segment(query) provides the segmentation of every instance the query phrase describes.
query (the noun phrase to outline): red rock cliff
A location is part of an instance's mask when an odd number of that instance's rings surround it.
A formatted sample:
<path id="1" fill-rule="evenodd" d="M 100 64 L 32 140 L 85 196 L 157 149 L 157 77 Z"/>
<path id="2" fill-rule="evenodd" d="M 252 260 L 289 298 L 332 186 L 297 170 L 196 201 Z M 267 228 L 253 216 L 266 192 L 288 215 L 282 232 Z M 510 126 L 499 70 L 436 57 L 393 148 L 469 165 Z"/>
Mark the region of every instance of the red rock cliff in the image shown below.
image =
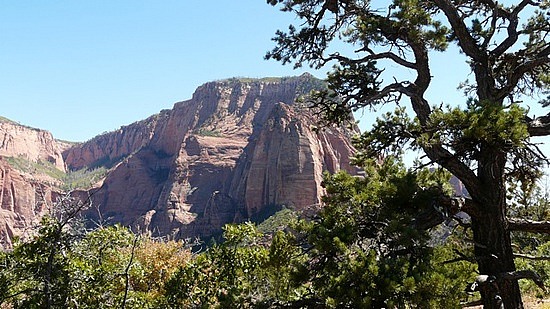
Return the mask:
<path id="1" fill-rule="evenodd" d="M 258 79 L 233 79 L 208 83 L 198 88 L 190 100 L 177 103 L 171 109 L 108 133 L 100 135 L 85 143 L 70 145 L 55 140 L 49 132 L 25 127 L 9 121 L 0 121 L 0 240 L 8 244 L 14 235 L 20 235 L 40 219 L 59 193 L 63 180 L 36 170 L 17 169 L 1 157 L 22 157 L 29 162 L 50 162 L 61 171 L 107 167 L 109 171 L 104 179 L 89 189 L 94 203 L 108 222 L 129 225 L 140 231 L 176 237 L 210 236 L 218 233 L 223 224 L 258 217 L 281 205 L 299 209 L 320 203 L 323 192 L 321 185 L 323 171 L 353 170 L 348 161 L 354 150 L 349 141 L 350 131 L 333 128 L 318 132 L 311 129 L 317 121 L 312 112 L 296 103 L 297 97 L 320 85 L 320 81 L 307 74 L 299 77 Z M 86 214 L 92 219 L 97 219 L 97 209 Z"/>
<path id="2" fill-rule="evenodd" d="M 295 103 L 298 96 L 307 92 L 320 83 L 309 75 L 291 78 L 252 80 L 230 80 L 208 83 L 198 88 L 190 100 L 174 104 L 174 108 L 141 122 L 124 127 L 120 130 L 100 136 L 84 144 L 66 151 L 65 158 L 69 167 L 97 166 L 108 162 L 116 164 L 99 189 L 94 190 L 94 203 L 99 206 L 103 217 L 155 234 L 179 237 L 204 236 L 215 234 L 223 224 L 253 217 L 274 206 L 283 205 L 300 208 L 319 203 L 323 192 L 321 182 L 323 170 L 334 172 L 342 168 L 353 171 L 349 164 L 353 149 L 349 141 L 350 133 L 338 128 L 315 133 L 311 128 L 317 121 L 310 110 Z"/>
<path id="3" fill-rule="evenodd" d="M 61 184 L 60 180 L 36 168 L 40 164 L 49 166 L 53 169 L 57 168 L 61 174 L 66 169 L 62 156 L 62 152 L 69 144 L 55 140 L 50 132 L 20 125 L 2 118 L 0 122 L 0 248 L 10 246 L 14 236 L 22 236 L 34 226 L 48 209 L 59 194 L 57 187 Z M 17 168 L 7 161 L 11 158 L 17 158 L 17 162 L 24 166 Z"/>
<path id="4" fill-rule="evenodd" d="M 0 120 L 0 156 L 7 157 L 23 157 L 32 162 L 42 161 L 46 161 L 51 163 L 61 170 L 65 171 L 65 165 L 62 155 L 62 151 L 70 145 L 55 140 L 50 132 L 25 126 L 20 125 L 11 121 L 4 120 Z"/>
<path id="5" fill-rule="evenodd" d="M 110 166 L 130 155 L 149 142 L 158 120 L 165 113 L 164 111 L 141 121 L 137 122 L 127 126 L 124 126 L 115 131 L 100 135 L 84 143 L 76 145 L 67 149 L 63 153 L 64 160 L 68 168 L 73 170 L 101 166 Z"/>
<path id="6" fill-rule="evenodd" d="M 58 191 L 53 187 L 41 179 L 37 179 L 29 174 L 21 172 L 13 168 L 2 158 L 0 158 L 0 199 L 1 203 L 0 212 L 0 248 L 7 247 L 11 245 L 14 236 L 23 236 L 28 232 L 32 232 L 34 227 L 40 220 L 44 213 L 48 211 L 53 202 L 59 195 Z"/>

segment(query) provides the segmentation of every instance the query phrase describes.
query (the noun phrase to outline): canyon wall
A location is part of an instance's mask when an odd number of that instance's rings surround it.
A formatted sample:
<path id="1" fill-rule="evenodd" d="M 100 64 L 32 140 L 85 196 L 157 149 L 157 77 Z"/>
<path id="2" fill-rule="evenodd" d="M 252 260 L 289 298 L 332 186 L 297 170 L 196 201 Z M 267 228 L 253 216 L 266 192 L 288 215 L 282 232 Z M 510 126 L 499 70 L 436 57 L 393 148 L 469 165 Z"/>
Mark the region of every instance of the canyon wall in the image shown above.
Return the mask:
<path id="1" fill-rule="evenodd" d="M 45 161 L 49 162 L 64 172 L 65 170 L 64 160 L 62 156 L 62 151 L 70 146 L 70 144 L 55 140 L 50 132 L 21 125 L 4 119 L 0 121 L 0 156 L 7 157 L 22 157 L 32 162 Z"/>
<path id="2" fill-rule="evenodd" d="M 312 129 L 318 121 L 311 109 L 299 104 L 299 97 L 323 84 L 308 74 L 297 77 L 254 79 L 232 79 L 207 83 L 197 89 L 190 100 L 176 103 L 172 109 L 162 111 L 144 120 L 122 127 L 118 130 L 100 135 L 84 143 L 71 145 L 56 141 L 49 135 L 39 130 L 34 134 L 17 135 L 20 129 L 8 130 L 11 134 L 4 135 L 1 157 L 24 156 L 30 160 L 46 160 L 63 171 L 103 168 L 109 170 L 104 178 L 93 186 L 86 188 L 95 206 L 84 214 L 90 219 L 127 225 L 138 231 L 160 236 L 179 238 L 216 236 L 224 223 L 237 222 L 268 215 L 283 206 L 300 209 L 319 204 L 324 191 L 321 185 L 323 171 L 335 172 L 342 169 L 357 172 L 348 162 L 354 151 L 349 138 L 356 131 L 333 127 L 318 131 Z M 30 198 L 32 192 L 49 192 L 49 204 L 57 193 L 54 179 L 36 179 L 1 162 L 2 171 L 2 210 L 11 211 L 5 217 L 23 214 L 26 219 L 5 229 L 3 234 L 12 235 L 19 233 L 13 226 L 23 226 L 37 217 L 42 211 L 43 205 Z M 30 152 L 16 151 L 23 148 L 27 142 Z M 45 140 L 54 140 L 49 147 Z M 43 187 L 48 181 L 52 182 L 50 186 Z M 24 211 L 18 205 L 27 205 Z"/>
<path id="3" fill-rule="evenodd" d="M 60 192 L 58 188 L 61 184 L 61 180 L 47 173 L 47 170 L 38 167 L 46 166 L 62 175 L 65 170 L 65 166 L 61 151 L 70 147 L 69 143 L 55 140 L 50 132 L 25 126 L 2 118 L 0 122 L 0 247 L 9 247 L 14 236 L 23 236 L 27 233 L 31 232 L 44 213 L 48 211 Z"/>
<path id="4" fill-rule="evenodd" d="M 354 172 L 348 161 L 354 150 L 348 139 L 353 132 L 338 128 L 316 131 L 311 128 L 318 122 L 311 110 L 297 103 L 297 98 L 321 83 L 308 75 L 293 78 L 248 80 L 234 79 L 207 83 L 197 89 L 190 100 L 176 103 L 173 108 L 143 121 L 95 138 L 89 142 L 67 149 L 64 154 L 68 168 L 80 168 L 84 166 L 97 166 L 106 161 L 117 163 L 99 188 L 93 190 L 93 201 L 99 208 L 104 219 L 133 227 L 137 230 L 179 238 L 201 236 L 206 237 L 216 234 L 225 223 L 241 221 L 267 214 L 275 208 L 284 206 L 298 209 L 318 204 L 324 191 L 321 185 L 323 171 L 335 172 L 342 169 Z"/>

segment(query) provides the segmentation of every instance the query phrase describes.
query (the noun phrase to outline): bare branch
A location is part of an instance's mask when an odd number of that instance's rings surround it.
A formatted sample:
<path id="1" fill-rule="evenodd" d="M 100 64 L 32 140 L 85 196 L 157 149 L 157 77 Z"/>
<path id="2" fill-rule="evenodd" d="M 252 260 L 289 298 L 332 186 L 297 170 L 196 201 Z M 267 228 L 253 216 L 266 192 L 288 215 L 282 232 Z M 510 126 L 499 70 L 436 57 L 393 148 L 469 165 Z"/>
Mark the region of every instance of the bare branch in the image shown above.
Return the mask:
<path id="1" fill-rule="evenodd" d="M 441 263 L 444 264 L 448 264 L 457 262 L 462 261 L 466 261 L 471 263 L 475 263 L 477 262 L 475 257 L 469 257 L 467 256 L 463 253 L 456 249 L 452 249 L 454 250 L 452 251 L 458 255 L 458 257 L 451 260 L 445 261 Z"/>
<path id="2" fill-rule="evenodd" d="M 541 278 L 538 274 L 533 271 L 529 270 L 519 270 L 521 271 L 517 271 L 507 272 L 499 274 L 499 277 L 504 280 L 510 280 L 529 279 L 531 280 L 538 286 L 542 289 L 545 289 L 543 280 Z"/>
<path id="3" fill-rule="evenodd" d="M 463 18 L 458 14 L 458 10 L 456 9 L 451 1 L 447 0 L 434 0 L 435 4 L 441 9 L 446 16 L 458 39 L 460 45 L 465 54 L 472 58 L 474 60 L 478 62 L 482 62 L 486 56 L 479 49 L 475 40 L 471 35 L 468 29 L 464 23 Z"/>
<path id="4" fill-rule="evenodd" d="M 525 254 L 521 254 L 517 253 L 519 254 L 514 254 L 515 259 L 516 258 L 519 258 L 531 260 L 538 261 L 550 260 L 550 256 L 534 256 Z"/>
<path id="5" fill-rule="evenodd" d="M 528 117 L 527 118 L 528 131 L 531 137 L 532 136 L 545 136 L 550 135 L 550 112 L 549 114 L 532 119 Z"/>
<path id="6" fill-rule="evenodd" d="M 541 233 L 550 234 L 550 221 L 536 221 L 524 219 L 520 219 L 508 218 L 508 230 L 513 231 L 521 231 L 526 232 Z"/>
<path id="7" fill-rule="evenodd" d="M 547 55 L 545 55 L 526 62 L 522 64 L 515 68 L 513 73 L 509 79 L 506 86 L 499 90 L 499 96 L 503 97 L 508 94 L 512 92 L 513 90 L 520 82 L 525 76 L 526 73 L 531 72 L 538 68 L 543 69 L 550 64 L 550 57 Z M 550 50 L 548 47 L 546 49 Z"/>
<path id="8" fill-rule="evenodd" d="M 533 281 L 539 287 L 544 290 L 545 289 L 543 280 L 538 274 L 533 271 L 529 270 L 520 270 L 518 271 L 504 272 L 497 275 L 498 276 L 486 275 L 478 275 L 475 281 L 467 286 L 466 291 L 470 292 L 479 291 L 483 292 L 489 290 L 493 286 L 499 281 L 516 281 L 520 279 L 529 279 Z"/>
<path id="9" fill-rule="evenodd" d="M 128 293 L 130 286 L 130 273 L 129 275 L 130 268 L 133 264 L 133 261 L 135 256 L 135 252 L 139 238 L 139 235 L 135 235 L 134 238 L 131 251 L 131 255 L 128 263 L 126 266 L 125 271 L 123 275 L 125 278 L 125 286 L 124 295 L 122 300 L 121 307 L 123 309 L 126 307 L 126 304 Z"/>
<path id="10" fill-rule="evenodd" d="M 350 63 L 362 63 L 370 61 L 370 60 L 389 59 L 402 66 L 412 69 L 417 69 L 416 64 L 408 61 L 391 52 L 384 52 L 380 53 L 371 53 L 370 55 L 357 59 L 353 59 L 343 56 L 338 53 L 331 54 L 330 56 L 325 59 L 325 63 L 333 60 L 337 60 L 341 62 Z"/>
<path id="11" fill-rule="evenodd" d="M 495 56 L 500 56 L 516 43 L 519 37 L 519 34 L 517 30 L 518 24 L 519 19 L 518 18 L 519 13 L 528 5 L 532 3 L 532 0 L 523 0 L 509 15 L 505 10 L 500 9 L 501 13 L 504 17 L 508 19 L 509 23 L 507 30 L 508 35 L 504 41 L 490 53 Z M 494 6 L 497 6 L 496 2 Z"/>
<path id="12" fill-rule="evenodd" d="M 446 149 L 440 144 L 430 145 L 422 148 L 430 160 L 443 166 L 459 179 L 465 186 L 468 191 L 473 196 L 477 194 L 481 194 L 483 193 L 478 191 L 482 188 L 477 177 L 473 171 L 455 155 L 454 155 Z"/>
<path id="13" fill-rule="evenodd" d="M 491 41 L 495 33 L 497 28 L 498 14 L 494 13 L 491 17 L 491 21 L 489 29 L 487 35 L 486 35 L 484 40 L 481 45 L 482 50 L 483 49 L 487 49 L 487 47 Z"/>

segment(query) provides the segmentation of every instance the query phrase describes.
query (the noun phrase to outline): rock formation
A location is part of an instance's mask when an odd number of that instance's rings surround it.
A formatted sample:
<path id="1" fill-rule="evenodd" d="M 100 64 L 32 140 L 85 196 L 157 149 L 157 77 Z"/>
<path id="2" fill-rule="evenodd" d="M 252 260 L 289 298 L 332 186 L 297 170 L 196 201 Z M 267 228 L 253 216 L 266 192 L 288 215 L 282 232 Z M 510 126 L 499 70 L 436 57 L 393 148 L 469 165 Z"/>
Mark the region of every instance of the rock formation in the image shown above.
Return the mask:
<path id="1" fill-rule="evenodd" d="M 54 177 L 38 167 L 48 166 L 62 174 L 65 169 L 64 161 L 61 154 L 63 150 L 70 146 L 68 143 L 58 141 L 54 139 L 50 132 L 20 125 L 14 122 L 1 118 L 0 123 L 0 248 L 10 245 L 14 236 L 22 236 L 34 226 L 48 209 L 59 195 L 61 180 Z M 17 168 L 8 162 L 8 159 L 15 159 L 21 165 Z"/>
<path id="2" fill-rule="evenodd" d="M 13 168 L 2 158 L 0 158 L 0 199 L 1 203 L 0 214 L 0 248 L 10 246 L 14 236 L 24 236 L 27 232 L 31 232 L 40 219 L 49 209 L 55 199 L 59 196 L 59 192 L 41 179 L 37 179 L 29 174 L 21 172 Z"/>
<path id="3" fill-rule="evenodd" d="M 178 237 L 207 236 L 216 234 L 225 223 L 244 220 L 265 214 L 282 205 L 299 209 L 319 202 L 323 192 L 321 185 L 323 171 L 334 172 L 343 169 L 354 171 L 348 161 L 354 150 L 349 141 L 349 131 L 333 128 L 318 132 L 311 129 L 317 120 L 310 110 L 296 103 L 297 98 L 319 85 L 319 81 L 308 75 L 298 77 L 278 79 L 248 80 L 234 79 L 208 83 L 198 88 L 190 100 L 174 104 L 174 109 L 164 111 L 148 119 L 95 138 L 88 142 L 69 149 L 63 154 L 70 169 L 108 164 L 116 164 L 99 189 L 93 190 L 93 200 L 104 218 L 159 235 Z"/>
<path id="4" fill-rule="evenodd" d="M 91 196 L 96 209 L 91 209 L 85 214 L 91 219 L 124 224 L 143 232 L 179 238 L 199 236 L 208 237 L 217 234 L 225 223 L 242 221 L 267 215 L 283 205 L 297 209 L 319 204 L 323 191 L 321 181 L 323 171 L 335 172 L 341 169 L 355 172 L 348 162 L 353 150 L 349 138 L 354 130 L 331 128 L 317 132 L 311 128 L 318 122 L 311 110 L 297 103 L 298 97 L 323 84 L 308 74 L 297 77 L 256 79 L 232 79 L 208 83 L 198 88 L 191 99 L 174 105 L 173 109 L 163 111 L 146 119 L 96 137 L 87 142 L 69 146 L 58 142 L 48 146 L 47 140 L 56 141 L 43 131 L 17 135 L 20 129 L 11 129 L 4 136 L 0 155 L 8 157 L 23 156 L 33 161 L 46 160 L 62 170 L 66 168 L 70 171 L 103 167 L 109 170 L 106 176 L 92 188 L 85 188 Z M 26 174 L 0 161 L 2 170 L 2 211 L 12 211 L 3 217 L 23 215 L 26 222 L 40 213 L 35 210 L 38 201 L 30 199 L 31 192 L 46 191 L 52 196 L 54 190 Z M 13 224 L 2 233 L 12 235 L 19 233 Z M 15 150 L 27 142 L 30 152 Z M 28 209 L 20 210 L 18 205 L 27 205 Z"/>
<path id="5" fill-rule="evenodd" d="M 65 171 L 64 161 L 62 155 L 62 151 L 71 145 L 55 140 L 50 132 L 21 125 L 3 118 L 0 122 L 0 156 L 7 157 L 23 157 L 28 160 L 33 162 L 44 161 L 50 162 L 60 170 Z"/>

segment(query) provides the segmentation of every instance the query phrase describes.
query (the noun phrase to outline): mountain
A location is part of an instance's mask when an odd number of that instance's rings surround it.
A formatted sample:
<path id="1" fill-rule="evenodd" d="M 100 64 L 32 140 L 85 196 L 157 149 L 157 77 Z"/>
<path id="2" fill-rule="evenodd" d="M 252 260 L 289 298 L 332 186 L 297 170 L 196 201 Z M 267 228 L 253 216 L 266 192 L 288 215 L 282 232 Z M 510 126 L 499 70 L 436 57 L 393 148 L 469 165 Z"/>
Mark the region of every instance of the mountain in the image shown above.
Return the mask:
<path id="1" fill-rule="evenodd" d="M 69 172 L 84 171 L 91 174 L 101 169 L 101 177 L 86 187 L 81 187 L 81 196 L 90 196 L 94 206 L 85 213 L 92 220 L 105 220 L 109 223 L 119 223 L 133 227 L 138 231 L 177 238 L 209 237 L 217 234 L 225 223 L 264 217 L 284 206 L 299 210 L 319 204 L 323 193 L 321 183 L 323 171 L 335 172 L 341 169 L 356 172 L 348 161 L 354 150 L 350 143 L 350 135 L 356 131 L 333 127 L 318 131 L 311 128 L 319 122 L 313 111 L 299 103 L 299 97 L 318 87 L 322 87 L 322 82 L 307 74 L 297 77 L 253 79 L 231 79 L 207 83 L 197 89 L 190 100 L 176 103 L 172 109 L 163 111 L 146 119 L 96 137 L 84 143 L 73 145 L 59 144 L 56 149 L 62 149 L 62 165 L 58 168 Z M 58 157 L 54 160 L 41 154 L 32 156 L 58 165 Z"/>
<path id="2" fill-rule="evenodd" d="M 62 190 L 57 189 L 63 185 L 61 179 L 65 172 L 65 166 L 62 152 L 69 147 L 69 143 L 55 140 L 50 132 L 24 126 L 4 118 L 0 117 L 0 243 L 0 247 L 10 243 L 14 236 L 23 235 L 32 228 L 60 195 Z"/>

